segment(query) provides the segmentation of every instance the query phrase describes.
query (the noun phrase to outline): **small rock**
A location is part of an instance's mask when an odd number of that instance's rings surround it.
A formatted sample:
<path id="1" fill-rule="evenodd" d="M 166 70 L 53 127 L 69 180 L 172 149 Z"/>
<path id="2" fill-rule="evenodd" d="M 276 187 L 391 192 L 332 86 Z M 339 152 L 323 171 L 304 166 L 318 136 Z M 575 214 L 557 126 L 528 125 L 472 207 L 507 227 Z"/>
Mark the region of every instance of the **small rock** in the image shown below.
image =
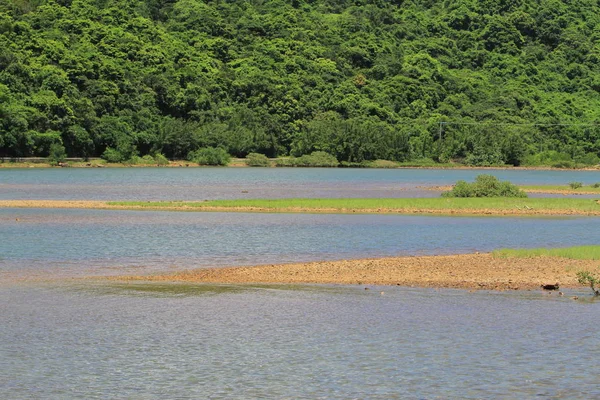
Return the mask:
<path id="1" fill-rule="evenodd" d="M 555 283 L 557 284 L 542 284 L 541 287 L 544 290 L 551 291 L 558 290 L 559 288 L 559 283 Z"/>

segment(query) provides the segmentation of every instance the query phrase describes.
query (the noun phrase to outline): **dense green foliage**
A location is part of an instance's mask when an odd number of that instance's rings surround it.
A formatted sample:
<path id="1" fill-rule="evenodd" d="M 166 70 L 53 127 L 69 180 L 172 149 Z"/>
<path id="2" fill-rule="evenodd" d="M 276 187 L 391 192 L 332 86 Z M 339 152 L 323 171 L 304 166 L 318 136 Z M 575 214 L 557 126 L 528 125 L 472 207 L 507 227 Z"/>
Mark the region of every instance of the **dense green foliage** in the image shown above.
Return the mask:
<path id="1" fill-rule="evenodd" d="M 507 181 L 500 181 L 493 175 L 482 174 L 477 176 L 473 183 L 468 183 L 463 180 L 459 180 L 450 191 L 442 193 L 442 197 L 509 197 L 526 198 L 527 194 L 515 185 Z"/>
<path id="2" fill-rule="evenodd" d="M 600 152 L 600 129 L 592 124 L 600 123 L 600 8 L 597 1 L 519 0 L 482 1 L 468 0 L 427 1 L 337 0 L 0 0 L 0 157 L 47 156 L 53 143 L 64 145 L 68 156 L 101 156 L 111 161 L 123 161 L 148 154 L 160 153 L 180 160 L 199 148 L 220 147 L 238 158 L 254 152 L 271 156 L 301 156 L 324 150 L 340 161 L 354 163 L 378 159 L 403 162 L 424 159 L 439 161 L 460 160 L 471 165 L 522 164 L 555 164 L 564 167 L 597 163 Z"/>

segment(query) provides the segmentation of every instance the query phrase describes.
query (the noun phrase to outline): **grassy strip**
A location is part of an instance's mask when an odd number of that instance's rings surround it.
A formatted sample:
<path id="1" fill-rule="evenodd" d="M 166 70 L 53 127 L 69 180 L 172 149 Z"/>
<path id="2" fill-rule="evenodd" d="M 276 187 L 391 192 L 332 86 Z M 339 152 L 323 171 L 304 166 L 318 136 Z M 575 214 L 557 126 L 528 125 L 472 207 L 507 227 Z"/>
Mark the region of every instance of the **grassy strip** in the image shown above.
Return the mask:
<path id="1" fill-rule="evenodd" d="M 435 211 L 462 212 L 466 213 L 490 211 L 513 213 L 544 214 L 545 212 L 552 213 L 559 211 L 581 214 L 600 212 L 600 206 L 596 201 L 588 199 L 554 198 L 407 198 L 382 199 L 345 199 L 257 199 L 223 200 L 196 202 L 168 201 L 160 202 L 143 202 L 135 201 L 107 202 L 111 206 L 146 208 L 177 209 L 195 209 L 226 208 L 237 209 L 252 209 L 270 211 L 300 211 L 369 212 L 426 212 Z"/>
<path id="2" fill-rule="evenodd" d="M 550 193 L 555 192 L 563 193 L 584 194 L 600 194 L 600 187 L 596 188 L 591 186 L 584 186 L 580 188 L 574 189 L 567 185 L 519 185 L 519 188 L 527 192 L 546 192 Z"/>
<path id="3" fill-rule="evenodd" d="M 564 248 L 547 248 L 525 249 L 499 249 L 492 252 L 494 257 L 503 258 L 530 258 L 543 256 L 554 257 L 559 257 L 577 260 L 600 260 L 600 245 L 590 245 L 588 246 L 580 246 Z"/>

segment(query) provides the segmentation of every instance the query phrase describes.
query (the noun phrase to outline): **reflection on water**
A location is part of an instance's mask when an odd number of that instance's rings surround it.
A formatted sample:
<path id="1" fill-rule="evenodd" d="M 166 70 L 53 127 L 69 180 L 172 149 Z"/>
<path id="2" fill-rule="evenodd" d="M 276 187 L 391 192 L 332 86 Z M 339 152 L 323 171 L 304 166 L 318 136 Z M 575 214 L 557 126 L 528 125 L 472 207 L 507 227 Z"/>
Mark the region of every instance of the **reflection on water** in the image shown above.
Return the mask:
<path id="1" fill-rule="evenodd" d="M 303 290 L 284 290 L 276 288 L 190 292 L 185 288 L 182 296 L 174 288 L 167 297 L 158 291 L 116 290 L 31 287 L 26 289 L 14 286 L 0 293 L 0 397 L 13 399 L 114 398 L 217 398 L 236 399 L 259 398 L 409 398 L 596 398 L 600 396 L 599 375 L 600 337 L 590 315 L 597 313 L 599 303 L 582 303 L 538 293 L 469 293 L 465 291 L 414 289 L 387 287 L 364 291 L 362 287 L 307 287 Z"/>

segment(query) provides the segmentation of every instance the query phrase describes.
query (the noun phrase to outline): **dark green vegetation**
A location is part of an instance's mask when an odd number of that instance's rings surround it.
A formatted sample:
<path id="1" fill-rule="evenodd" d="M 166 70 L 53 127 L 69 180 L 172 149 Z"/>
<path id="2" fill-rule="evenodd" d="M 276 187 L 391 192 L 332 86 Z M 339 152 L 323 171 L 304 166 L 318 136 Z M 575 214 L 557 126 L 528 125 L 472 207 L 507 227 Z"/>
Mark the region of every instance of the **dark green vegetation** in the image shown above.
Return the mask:
<path id="1" fill-rule="evenodd" d="M 494 175 L 481 174 L 476 177 L 474 183 L 468 183 L 463 180 L 459 180 L 452 189 L 452 190 L 442 193 L 442 197 L 509 197 L 524 198 L 528 197 L 525 192 L 515 185 L 507 181 L 499 181 Z"/>
<path id="2" fill-rule="evenodd" d="M 578 260 L 600 260 L 600 246 L 596 245 L 591 245 L 587 246 L 579 246 L 563 248 L 547 248 L 525 249 L 499 249 L 492 252 L 493 255 L 497 257 L 506 257 L 529 258 L 542 256 L 553 257 L 559 257 Z"/>
<path id="3" fill-rule="evenodd" d="M 122 207 L 192 211 L 210 210 L 216 208 L 234 211 L 270 211 L 293 212 L 356 212 L 427 213 L 431 212 L 444 213 L 504 215 L 525 214 L 539 215 L 550 214 L 600 214 L 600 206 L 596 201 L 588 199 L 558 198 L 512 198 L 489 197 L 485 198 L 423 198 L 363 199 L 353 198 L 331 199 L 261 199 L 219 200 L 196 202 L 172 201 L 131 201 L 107 202 L 107 206 L 118 206 Z"/>
<path id="4" fill-rule="evenodd" d="M 290 155 L 299 158 L 317 151 L 325 151 L 344 164 L 380 159 L 414 163 L 460 161 L 472 165 L 519 164 L 569 166 L 598 163 L 600 151 L 600 104 L 600 9 L 597 1 L 520 0 L 504 1 L 449 0 L 444 2 L 421 1 L 277 0 L 221 1 L 212 0 L 0 0 L 0 157 L 61 156 L 58 146 L 63 146 L 67 156 L 100 156 L 118 162 L 146 155 L 185 159 L 200 148 L 220 147 L 233 156 L 242 157 L 253 152 L 273 157 Z"/>

